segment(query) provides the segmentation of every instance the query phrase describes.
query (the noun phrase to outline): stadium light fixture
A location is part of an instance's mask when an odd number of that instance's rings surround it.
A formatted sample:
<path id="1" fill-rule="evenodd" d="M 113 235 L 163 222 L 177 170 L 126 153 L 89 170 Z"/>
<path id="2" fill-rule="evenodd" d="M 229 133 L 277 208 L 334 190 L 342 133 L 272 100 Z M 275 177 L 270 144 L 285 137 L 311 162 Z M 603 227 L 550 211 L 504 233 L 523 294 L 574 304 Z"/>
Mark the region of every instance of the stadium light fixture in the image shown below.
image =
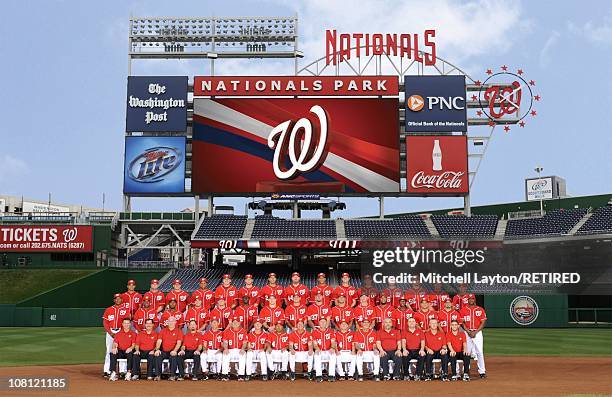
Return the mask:
<path id="1" fill-rule="evenodd" d="M 544 169 L 544 168 L 540 166 L 536 166 L 534 170 L 537 172 L 538 176 L 538 183 L 541 183 L 542 179 L 541 178 L 541 173 Z M 541 193 L 540 198 L 540 214 L 543 218 L 544 215 L 543 206 L 543 196 Z"/>

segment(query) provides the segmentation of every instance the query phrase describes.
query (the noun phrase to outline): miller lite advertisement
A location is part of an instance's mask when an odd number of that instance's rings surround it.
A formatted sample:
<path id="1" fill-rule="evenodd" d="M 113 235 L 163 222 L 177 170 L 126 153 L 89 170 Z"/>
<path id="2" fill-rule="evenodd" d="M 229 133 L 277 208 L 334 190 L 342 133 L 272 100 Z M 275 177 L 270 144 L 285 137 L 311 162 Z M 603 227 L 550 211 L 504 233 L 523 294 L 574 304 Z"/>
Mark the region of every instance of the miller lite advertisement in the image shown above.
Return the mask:
<path id="1" fill-rule="evenodd" d="M 246 193 L 316 193 L 325 194 L 378 193 L 400 193 L 399 159 L 399 131 L 397 98 L 269 98 L 211 99 L 195 98 L 194 103 L 192 192 L 233 194 Z M 218 164 L 223 164 L 222 172 Z"/>
<path id="2" fill-rule="evenodd" d="M 126 132 L 185 132 L 187 124 L 187 98 L 188 78 L 184 76 L 129 76 L 128 81 L 126 123 Z"/>
<path id="3" fill-rule="evenodd" d="M 185 159 L 186 137 L 149 137 L 132 136 L 126 137 L 125 148 L 124 183 L 124 194 L 162 194 L 185 193 Z"/>
<path id="4" fill-rule="evenodd" d="M 37 225 L 15 225 L 7 226 L 0 226 L 0 252 L 37 252 L 90 252 L 93 250 L 92 236 L 92 226 L 59 226 Z"/>
<path id="5" fill-rule="evenodd" d="M 465 76 L 405 76 L 405 95 L 406 101 L 405 132 L 467 132 L 466 89 Z"/>
<path id="6" fill-rule="evenodd" d="M 407 162 L 407 193 L 426 195 L 461 195 L 469 193 L 469 184 L 467 142 L 467 136 L 408 136 L 406 140 Z"/>

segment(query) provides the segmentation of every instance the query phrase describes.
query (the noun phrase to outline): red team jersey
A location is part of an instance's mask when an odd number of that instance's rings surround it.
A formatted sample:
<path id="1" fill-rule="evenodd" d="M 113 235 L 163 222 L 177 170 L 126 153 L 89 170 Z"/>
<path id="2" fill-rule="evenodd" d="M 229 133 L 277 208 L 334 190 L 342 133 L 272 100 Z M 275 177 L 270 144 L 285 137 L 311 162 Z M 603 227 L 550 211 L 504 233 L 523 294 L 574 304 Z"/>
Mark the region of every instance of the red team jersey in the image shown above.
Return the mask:
<path id="1" fill-rule="evenodd" d="M 430 349 L 434 351 L 438 351 L 447 344 L 446 338 L 444 333 L 438 330 L 435 336 L 430 330 L 425 333 L 425 346 Z"/>
<path id="2" fill-rule="evenodd" d="M 214 305 L 215 301 L 213 290 L 208 289 L 198 289 L 192 293 L 190 299 L 190 303 L 193 303 L 198 296 L 202 302 L 202 307 L 209 311 Z"/>
<path id="3" fill-rule="evenodd" d="M 304 285 L 300 283 L 296 285 L 291 284 L 287 286 L 284 290 L 284 294 L 286 305 L 293 304 L 293 296 L 297 294 L 300 298 L 300 303 L 304 305 L 308 304 L 309 292 L 308 288 Z"/>
<path id="4" fill-rule="evenodd" d="M 375 305 L 377 305 L 379 301 L 380 292 L 377 288 L 373 286 L 369 287 L 362 286 L 358 291 L 358 296 L 362 296 L 363 295 L 368 296 L 370 304 Z"/>
<path id="5" fill-rule="evenodd" d="M 209 316 L 211 322 L 215 318 L 219 321 L 219 328 L 225 328 L 229 325 L 229 320 L 232 316 L 233 312 L 232 308 L 226 307 L 222 309 L 216 307 L 210 311 Z"/>
<path id="6" fill-rule="evenodd" d="M 456 335 L 451 331 L 447 333 L 446 334 L 447 343 L 450 343 L 452 347 L 455 352 L 463 352 L 463 345 L 466 341 L 466 334 L 460 330 L 458 330 Z"/>
<path id="7" fill-rule="evenodd" d="M 354 333 L 351 331 L 344 332 L 338 331 L 335 334 L 335 339 L 337 343 L 338 350 L 343 351 L 348 351 L 353 349 Z"/>
<path id="8" fill-rule="evenodd" d="M 248 341 L 251 349 L 259 351 L 264 350 L 265 346 L 268 341 L 268 335 L 267 333 L 262 331 L 261 333 L 252 332 L 248 334 Z"/>
<path id="9" fill-rule="evenodd" d="M 249 298 L 249 305 L 256 305 L 260 304 L 260 298 L 261 292 L 259 288 L 255 286 L 251 286 L 250 289 L 243 285 L 238 291 L 238 296 L 239 298 L 241 303 L 244 296 L 248 296 Z"/>
<path id="10" fill-rule="evenodd" d="M 223 298 L 226 302 L 226 307 L 230 307 L 238 303 L 238 293 L 236 287 L 232 285 L 225 287 L 223 285 L 219 285 L 216 289 L 214 295 L 215 302 Z"/>
<path id="11" fill-rule="evenodd" d="M 137 335 L 134 331 L 130 330 L 126 333 L 123 329 L 115 334 L 114 341 L 116 343 L 119 350 L 125 350 L 131 347 L 135 343 Z"/>
<path id="12" fill-rule="evenodd" d="M 390 318 L 395 321 L 394 316 L 395 308 L 389 304 L 384 304 L 386 305 L 380 305 L 376 307 L 375 318 L 375 319 L 377 323 L 377 328 L 380 328 L 380 325 L 385 318 Z"/>
<path id="13" fill-rule="evenodd" d="M 305 321 L 307 317 L 306 313 L 308 308 L 304 305 L 296 306 L 292 304 L 285 308 L 285 319 L 292 328 L 296 328 L 296 323 L 300 320 Z"/>
<path id="14" fill-rule="evenodd" d="M 451 300 L 450 296 L 446 293 L 444 293 L 434 294 L 436 293 L 427 295 L 427 298 L 430 303 L 432 308 L 437 311 L 443 310 L 444 308 L 444 303 L 447 301 Z"/>
<path id="15" fill-rule="evenodd" d="M 378 340 L 378 336 L 376 332 L 372 330 L 365 332 L 363 330 L 359 330 L 354 332 L 354 337 L 353 341 L 357 344 L 359 349 L 363 351 L 373 351 L 375 346 Z"/>
<path id="16" fill-rule="evenodd" d="M 291 345 L 295 351 L 309 351 L 308 344 L 312 341 L 312 336 L 310 332 L 306 331 L 299 333 L 297 330 L 289 334 L 289 341 Z"/>
<path id="17" fill-rule="evenodd" d="M 369 305 L 365 306 L 359 305 L 353 309 L 353 316 L 358 325 L 365 319 L 371 320 L 369 322 L 375 321 L 376 311 L 375 307 Z"/>
<path id="18" fill-rule="evenodd" d="M 468 301 L 470 296 L 475 296 L 472 294 L 468 293 L 463 295 L 458 294 L 454 296 L 452 302 L 455 309 L 455 310 L 459 311 L 469 304 Z"/>
<path id="19" fill-rule="evenodd" d="M 186 309 L 190 297 L 189 293 L 183 290 L 179 291 L 171 290 L 166 296 L 166 305 L 173 299 L 175 299 L 177 303 L 176 308 L 179 312 L 183 313 Z"/>
<path id="20" fill-rule="evenodd" d="M 319 305 L 313 304 L 308 307 L 306 313 L 308 317 L 313 323 L 315 326 L 319 326 L 319 320 L 322 318 L 326 318 L 331 317 L 331 308 L 326 305 Z"/>
<path id="21" fill-rule="evenodd" d="M 261 304 L 266 307 L 268 298 L 273 295 L 276 296 L 277 301 L 277 305 L 282 305 L 282 300 L 284 293 L 284 289 L 281 285 L 277 284 L 274 287 L 268 284 L 261 289 Z"/>
<path id="22" fill-rule="evenodd" d="M 228 349 L 242 349 L 245 342 L 248 342 L 247 333 L 243 328 L 236 330 L 229 328 L 223 331 L 222 340 L 228 344 Z"/>
<path id="23" fill-rule="evenodd" d="M 350 285 L 348 286 L 344 286 L 340 285 L 334 289 L 333 298 L 335 299 L 343 293 L 346 297 L 347 305 L 352 307 L 356 304 L 358 296 L 356 288 Z"/>
<path id="24" fill-rule="evenodd" d="M 241 325 L 245 330 L 249 330 L 253 321 L 258 315 L 258 309 L 257 305 L 253 304 L 253 305 L 246 306 L 240 305 L 235 308 L 233 314 L 233 318 L 238 320 L 241 324 Z"/>
<path id="25" fill-rule="evenodd" d="M 413 317 L 414 317 L 415 313 L 409 308 L 406 310 L 400 310 L 399 308 L 394 310 L 393 315 L 393 319 L 395 323 L 395 328 L 402 331 L 408 328 L 408 320 Z"/>
<path id="26" fill-rule="evenodd" d="M 386 351 L 397 350 L 397 342 L 401 340 L 401 331 L 393 328 L 388 331 L 381 329 L 378 333 L 378 338 L 381 342 L 381 347 Z"/>
<path id="27" fill-rule="evenodd" d="M 270 324 L 268 325 L 273 325 L 279 322 L 284 323 L 285 319 L 284 311 L 281 307 L 277 306 L 273 308 L 269 306 L 265 306 L 265 307 L 261 309 L 259 316 L 263 322 Z"/>
<path id="28" fill-rule="evenodd" d="M 175 310 L 174 311 L 167 309 L 169 310 L 164 311 L 161 316 L 160 319 L 160 324 L 158 324 L 162 327 L 167 327 L 167 322 L 170 317 L 174 317 L 177 321 L 176 323 L 176 327 L 179 328 L 183 326 L 184 322 L 184 318 L 182 312 Z"/>
<path id="29" fill-rule="evenodd" d="M 199 332 L 195 331 L 197 332 L 189 332 L 183 336 L 183 344 L 186 350 L 197 350 L 199 346 L 203 344 L 204 343 L 203 339 L 203 335 Z"/>
<path id="30" fill-rule="evenodd" d="M 330 350 L 332 342 L 332 340 L 335 340 L 335 332 L 328 328 L 324 330 L 324 331 L 320 329 L 316 329 L 312 331 L 312 340 L 319 346 L 320 350 L 325 351 Z"/>
<path id="31" fill-rule="evenodd" d="M 320 292 L 321 293 L 323 297 L 323 301 L 324 305 L 331 305 L 334 292 L 334 289 L 328 285 L 316 285 L 316 286 L 312 288 L 310 296 L 311 300 L 311 301 L 314 305 L 316 295 Z"/>
<path id="32" fill-rule="evenodd" d="M 126 308 L 128 308 L 132 314 L 139 308 L 143 298 L 141 294 L 136 292 L 132 292 L 132 293 L 126 291 L 122 294 L 121 295 L 122 300 L 122 304 L 124 304 Z"/>
<path id="33" fill-rule="evenodd" d="M 428 330 L 429 328 L 429 323 L 431 319 L 437 319 L 437 312 L 433 311 L 434 310 L 430 310 L 426 312 L 420 311 L 416 312 L 413 316 L 417 322 L 417 324 L 420 328 L 424 330 Z"/>
<path id="34" fill-rule="evenodd" d="M 161 351 L 168 352 L 174 349 L 178 340 L 183 341 L 184 334 L 177 328 L 170 330 L 167 328 L 163 328 L 158 335 L 158 340 L 162 340 Z"/>
<path id="35" fill-rule="evenodd" d="M 283 350 L 289 348 L 289 336 L 286 332 L 282 331 L 281 334 L 275 331 L 268 334 L 267 338 L 273 350 Z"/>
<path id="36" fill-rule="evenodd" d="M 381 295 L 386 295 L 387 297 L 387 302 L 389 302 L 393 307 L 397 307 L 399 306 L 399 302 L 402 297 L 404 297 L 404 291 L 400 288 L 395 287 L 397 288 L 386 288 L 381 291 Z"/>
<path id="37" fill-rule="evenodd" d="M 200 330 L 205 324 L 209 322 L 209 312 L 203 307 L 198 308 L 194 307 L 190 307 L 185 314 L 184 318 L 187 325 L 191 320 L 196 321 L 197 329 Z"/>
<path id="38" fill-rule="evenodd" d="M 342 307 L 338 306 L 334 306 L 331 310 L 331 316 L 334 323 L 338 328 L 340 324 L 344 319 L 350 325 L 354 318 L 354 314 L 353 309 L 345 305 Z"/>
<path id="39" fill-rule="evenodd" d="M 441 329 L 446 333 L 450 332 L 450 324 L 452 320 L 457 320 L 460 325 L 462 323 L 461 316 L 459 312 L 455 310 L 448 311 L 442 310 L 437 312 L 437 316 Z"/>
<path id="40" fill-rule="evenodd" d="M 203 333 L 203 338 L 204 346 L 208 349 L 215 350 L 219 350 L 221 347 L 223 336 L 223 331 L 219 329 L 215 331 L 211 329 Z"/>
<path id="41" fill-rule="evenodd" d="M 483 321 L 487 319 L 486 314 L 483 308 L 475 305 L 473 306 L 465 306 L 460 312 L 463 323 L 466 328 L 471 331 L 474 331 L 478 329 Z"/>
<path id="42" fill-rule="evenodd" d="M 114 305 L 105 310 L 103 314 L 103 324 L 105 329 L 107 333 L 112 334 L 111 329 L 120 330 L 123 319 L 130 318 L 130 314 L 128 309 L 123 305 L 118 306 Z"/>
<path id="43" fill-rule="evenodd" d="M 149 291 L 144 294 L 143 299 L 147 298 L 149 299 L 151 303 L 151 307 L 155 308 L 157 311 L 160 306 L 164 306 L 165 304 L 165 297 L 162 291 L 157 290 L 159 291 L 152 292 L 154 291 Z"/>
<path id="44" fill-rule="evenodd" d="M 402 338 L 406 340 L 406 348 L 409 350 L 416 350 L 420 349 L 421 345 L 421 341 L 425 340 L 425 332 L 418 328 L 411 332 L 408 328 L 402 333 Z"/>
<path id="45" fill-rule="evenodd" d="M 409 306 L 411 307 L 413 311 L 419 311 L 420 309 L 420 305 L 423 298 L 426 298 L 427 295 L 422 291 L 416 292 L 412 290 L 406 292 L 405 297 L 407 301 Z"/>
<path id="46" fill-rule="evenodd" d="M 151 307 L 147 309 L 140 307 L 135 313 L 133 317 L 133 323 L 135 328 L 139 331 L 145 330 L 145 320 L 149 319 L 153 320 L 154 328 L 158 326 L 158 322 L 157 313 L 156 309 Z"/>
<path id="47" fill-rule="evenodd" d="M 158 338 L 158 334 L 154 331 L 150 333 L 145 331 L 138 333 L 135 343 L 139 346 L 139 351 L 150 351 L 154 349 Z"/>

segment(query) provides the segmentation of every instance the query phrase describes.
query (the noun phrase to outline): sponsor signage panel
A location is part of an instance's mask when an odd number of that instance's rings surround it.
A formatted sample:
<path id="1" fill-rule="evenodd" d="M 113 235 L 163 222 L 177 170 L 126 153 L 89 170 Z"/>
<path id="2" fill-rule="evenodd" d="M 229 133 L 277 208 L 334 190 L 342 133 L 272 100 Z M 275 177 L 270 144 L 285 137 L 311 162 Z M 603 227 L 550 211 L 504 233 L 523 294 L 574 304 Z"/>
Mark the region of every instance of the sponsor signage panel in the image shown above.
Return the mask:
<path id="1" fill-rule="evenodd" d="M 467 132 L 466 93 L 465 76 L 405 76 L 405 96 L 406 100 L 405 127 L 406 132 Z"/>
<path id="2" fill-rule="evenodd" d="M 199 98 L 194 101 L 193 154 L 192 165 L 192 192 L 232 194 L 271 193 L 347 194 L 356 193 L 399 193 L 399 131 L 396 98 L 272 98 L 207 99 Z M 223 172 L 218 168 L 223 163 Z"/>
<path id="3" fill-rule="evenodd" d="M 194 96 L 397 96 L 399 92 L 398 76 L 195 76 L 194 81 Z"/>
<path id="4" fill-rule="evenodd" d="M 126 132 L 185 132 L 187 124 L 187 98 L 188 78 L 184 76 L 128 76 L 126 127 Z"/>
<path id="5" fill-rule="evenodd" d="M 0 252 L 90 252 L 93 250 L 92 237 L 92 226 L 0 226 Z"/>
<path id="6" fill-rule="evenodd" d="M 125 148 L 124 179 L 124 194 L 162 194 L 185 193 L 185 159 L 186 137 L 148 137 L 133 136 L 126 137 Z"/>
<path id="7" fill-rule="evenodd" d="M 406 140 L 407 164 L 407 193 L 427 195 L 463 195 L 469 192 L 468 156 L 467 149 L 467 136 L 408 136 Z"/>
<path id="8" fill-rule="evenodd" d="M 23 205 L 22 212 L 31 213 L 65 213 L 70 212 L 70 208 L 68 207 L 51 204 L 51 205 L 43 203 L 37 203 L 25 201 L 24 200 Z"/>
<path id="9" fill-rule="evenodd" d="M 544 178 L 528 179 L 526 181 L 526 195 L 527 201 L 539 200 L 544 199 L 553 199 L 553 178 L 549 177 L 542 177 Z"/>

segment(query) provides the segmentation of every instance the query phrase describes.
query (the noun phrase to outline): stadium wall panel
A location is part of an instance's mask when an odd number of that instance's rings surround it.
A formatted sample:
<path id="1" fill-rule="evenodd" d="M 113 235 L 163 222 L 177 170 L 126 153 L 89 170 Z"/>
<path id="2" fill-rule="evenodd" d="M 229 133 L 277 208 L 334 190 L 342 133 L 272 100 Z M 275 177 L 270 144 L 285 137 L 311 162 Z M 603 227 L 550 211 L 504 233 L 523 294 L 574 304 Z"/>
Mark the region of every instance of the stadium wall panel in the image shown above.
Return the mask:
<path id="1" fill-rule="evenodd" d="M 52 327 L 96 327 L 101 325 L 102 318 L 105 308 L 43 308 L 42 325 Z"/>
<path id="2" fill-rule="evenodd" d="M 14 322 L 15 305 L 13 304 L 1 304 L 0 307 L 0 326 L 5 327 L 13 326 Z"/>
<path id="3" fill-rule="evenodd" d="M 28 326 L 37 327 L 42 326 L 42 307 L 15 307 L 14 320 L 13 326 L 20 327 L 30 327 Z"/>

